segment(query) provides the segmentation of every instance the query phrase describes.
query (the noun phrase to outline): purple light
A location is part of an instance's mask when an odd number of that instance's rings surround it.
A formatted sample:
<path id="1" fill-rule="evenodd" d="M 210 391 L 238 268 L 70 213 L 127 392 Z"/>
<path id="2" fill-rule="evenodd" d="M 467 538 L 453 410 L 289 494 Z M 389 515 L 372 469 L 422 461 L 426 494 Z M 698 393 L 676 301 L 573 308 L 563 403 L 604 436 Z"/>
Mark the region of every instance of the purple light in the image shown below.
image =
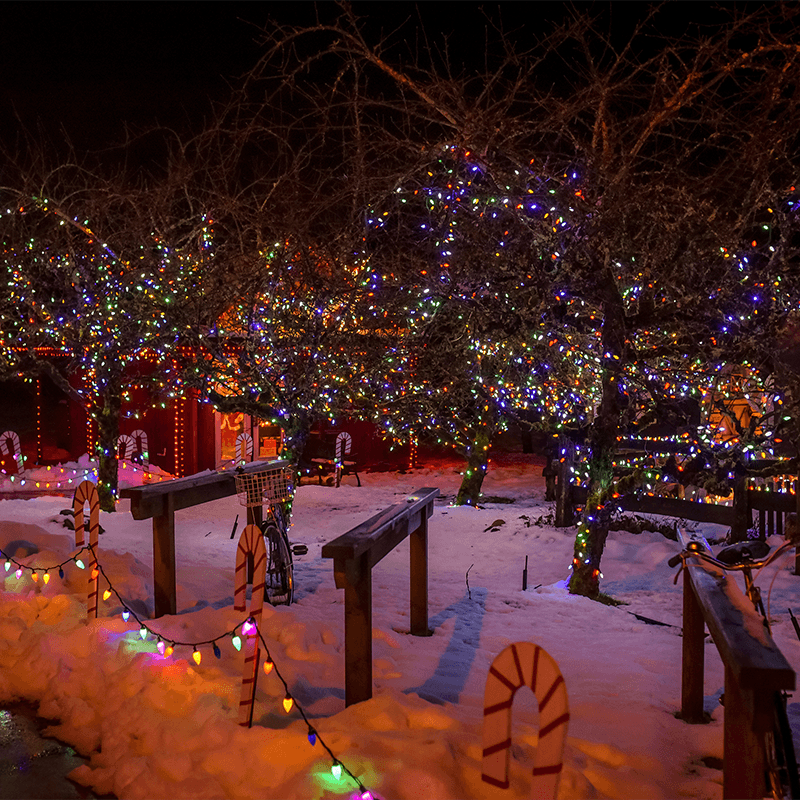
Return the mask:
<path id="1" fill-rule="evenodd" d="M 256 625 L 249 619 L 243 623 L 242 628 L 242 633 L 246 635 L 254 635 L 256 631 Z"/>

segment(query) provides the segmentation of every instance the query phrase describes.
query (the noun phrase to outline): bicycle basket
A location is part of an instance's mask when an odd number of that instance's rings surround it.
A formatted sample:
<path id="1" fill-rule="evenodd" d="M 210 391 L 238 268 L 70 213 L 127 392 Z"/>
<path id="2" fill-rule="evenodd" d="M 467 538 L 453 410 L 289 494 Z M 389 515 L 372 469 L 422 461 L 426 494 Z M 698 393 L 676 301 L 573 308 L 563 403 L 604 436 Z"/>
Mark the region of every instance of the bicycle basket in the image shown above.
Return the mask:
<path id="1" fill-rule="evenodd" d="M 286 470 L 282 468 L 235 475 L 235 485 L 240 504 L 247 507 L 259 507 L 267 503 L 281 502 L 290 498 L 290 487 Z"/>

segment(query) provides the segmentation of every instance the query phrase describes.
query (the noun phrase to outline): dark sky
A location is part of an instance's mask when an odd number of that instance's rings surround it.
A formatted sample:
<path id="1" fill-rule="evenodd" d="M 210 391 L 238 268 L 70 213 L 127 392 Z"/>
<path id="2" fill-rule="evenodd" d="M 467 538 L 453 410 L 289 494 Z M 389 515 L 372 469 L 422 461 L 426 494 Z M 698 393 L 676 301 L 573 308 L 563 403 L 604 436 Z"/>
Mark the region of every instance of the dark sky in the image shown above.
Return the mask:
<path id="1" fill-rule="evenodd" d="M 0 2 L 0 138 L 11 143 L 19 127 L 15 115 L 32 131 L 40 126 L 48 136 L 59 140 L 62 126 L 79 148 L 105 146 L 121 136 L 125 120 L 141 125 L 156 122 L 173 125 L 202 117 L 211 97 L 224 97 L 227 80 L 248 70 L 259 57 L 258 30 L 271 17 L 294 23 L 308 23 L 314 20 L 315 5 L 308 2 L 187 2 Z M 368 19 L 371 34 L 394 27 L 406 19 L 421 16 L 434 40 L 440 39 L 444 30 L 459 30 L 453 45 L 463 59 L 480 50 L 486 24 L 478 2 L 429 2 L 416 4 L 404 2 L 355 2 L 355 11 Z M 529 26 L 534 31 L 565 13 L 566 3 L 529 0 L 484 5 L 495 16 L 501 14 L 509 27 Z M 615 26 L 625 24 L 648 6 L 643 2 L 614 2 Z M 671 4 L 683 14 L 706 4 L 678 2 Z M 329 15 L 337 10 L 332 2 L 320 3 L 321 13 Z M 606 3 L 578 3 L 579 8 L 608 8 Z"/>

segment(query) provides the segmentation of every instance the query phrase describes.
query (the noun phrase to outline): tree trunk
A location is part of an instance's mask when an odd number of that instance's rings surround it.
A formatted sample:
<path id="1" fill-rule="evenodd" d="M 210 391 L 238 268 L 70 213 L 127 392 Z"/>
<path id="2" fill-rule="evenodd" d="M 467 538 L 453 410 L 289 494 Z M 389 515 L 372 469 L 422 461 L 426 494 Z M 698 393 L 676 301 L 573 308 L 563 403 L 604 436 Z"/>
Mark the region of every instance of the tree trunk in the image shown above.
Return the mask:
<path id="1" fill-rule="evenodd" d="M 612 462 L 616 451 L 620 412 L 619 387 L 625 353 L 625 329 L 624 306 L 613 275 L 607 270 L 604 286 L 602 345 L 604 357 L 601 402 L 589 434 L 589 476 L 587 501 L 575 543 L 569 587 L 570 593 L 596 598 L 599 594 L 600 564 L 609 529 L 612 508 L 611 503 L 614 483 Z"/>
<path id="2" fill-rule="evenodd" d="M 454 505 L 477 505 L 480 497 L 482 484 L 485 476 L 488 463 L 490 445 L 492 432 L 487 424 L 478 429 L 473 445 L 467 454 L 466 463 L 466 469 Z"/>
<path id="3" fill-rule="evenodd" d="M 292 413 L 288 419 L 281 418 L 280 423 L 284 433 L 284 446 L 281 454 L 281 458 L 289 461 L 295 475 L 299 476 L 306 444 L 311 430 L 312 420 L 310 416 L 299 411 Z M 295 489 L 299 478 L 295 483 Z"/>
<path id="4" fill-rule="evenodd" d="M 98 460 L 98 478 L 97 487 L 101 510 L 114 513 L 118 490 L 118 478 L 117 441 L 119 434 L 119 419 L 121 407 L 121 384 L 109 382 L 102 398 L 102 404 L 97 415 L 98 431 L 98 438 L 96 448 L 96 453 Z"/>

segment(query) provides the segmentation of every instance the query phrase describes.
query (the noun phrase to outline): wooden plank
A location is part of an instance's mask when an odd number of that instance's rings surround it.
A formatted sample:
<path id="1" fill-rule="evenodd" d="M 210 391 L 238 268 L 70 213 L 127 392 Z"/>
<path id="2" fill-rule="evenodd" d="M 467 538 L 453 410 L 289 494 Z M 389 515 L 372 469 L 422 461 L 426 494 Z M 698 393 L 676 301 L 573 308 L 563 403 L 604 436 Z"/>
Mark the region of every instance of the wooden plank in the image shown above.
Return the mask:
<path id="1" fill-rule="evenodd" d="M 765 691 L 795 688 L 795 673 L 763 625 L 763 621 L 732 575 L 727 575 L 719 568 L 691 557 L 687 562 L 692 588 L 702 610 L 703 616 L 722 659 L 730 667 L 742 690 L 758 689 Z"/>
<path id="2" fill-rule="evenodd" d="M 171 506 L 171 494 L 165 498 L 165 510 L 163 514 L 153 518 L 153 560 L 154 582 L 154 614 L 156 618 L 168 614 L 173 615 L 177 613 L 176 596 L 176 574 L 174 512 Z"/>
<path id="3" fill-rule="evenodd" d="M 372 698 L 372 600 L 371 571 L 365 554 L 359 558 L 349 560 L 342 574 L 337 575 L 337 587 L 341 581 L 345 594 L 345 700 L 346 706 Z"/>
<path id="4" fill-rule="evenodd" d="M 764 766 L 764 757 L 762 744 L 757 732 L 753 727 L 748 713 L 752 702 L 752 693 L 742 690 L 731 667 L 725 666 L 724 696 L 723 745 L 723 800 L 742 800 L 742 798 L 761 798 L 765 796 Z"/>
<path id="5" fill-rule="evenodd" d="M 782 492 L 765 491 L 761 491 L 751 488 L 747 490 L 748 503 L 751 509 L 762 511 L 769 511 L 787 513 L 793 513 L 796 509 L 796 498 L 794 494 Z"/>
<path id="6" fill-rule="evenodd" d="M 356 558 L 369 550 L 372 567 L 376 564 L 401 541 L 410 533 L 409 524 L 424 507 L 427 518 L 431 516 L 433 511 L 433 501 L 439 492 L 438 488 L 425 487 L 414 492 L 405 502 L 392 505 L 323 546 L 321 553 L 323 558 L 333 558 L 338 560 Z"/>
<path id="7" fill-rule="evenodd" d="M 422 513 L 414 516 L 419 521 L 410 523 L 413 529 L 410 535 L 410 631 L 412 635 L 421 636 L 430 636 L 431 632 L 428 627 L 428 564 L 427 551 L 428 515 Z"/>
<path id="8" fill-rule="evenodd" d="M 691 578 L 688 570 L 684 570 L 683 595 L 682 662 L 681 709 L 681 719 L 689 723 L 696 724 L 704 722 L 703 700 L 704 696 L 704 643 L 705 625 L 700 605 L 691 586 Z"/>
<path id="9" fill-rule="evenodd" d="M 216 472 L 167 481 L 163 481 L 156 484 L 125 488 L 120 493 L 121 497 L 131 499 L 131 513 L 134 519 L 140 520 L 163 515 L 165 508 L 165 497 L 169 495 L 173 496 L 173 510 L 179 510 L 235 494 L 235 470 Z M 244 473 L 256 472 L 269 468 L 283 468 L 290 465 L 287 460 L 253 461 L 244 466 Z"/>

